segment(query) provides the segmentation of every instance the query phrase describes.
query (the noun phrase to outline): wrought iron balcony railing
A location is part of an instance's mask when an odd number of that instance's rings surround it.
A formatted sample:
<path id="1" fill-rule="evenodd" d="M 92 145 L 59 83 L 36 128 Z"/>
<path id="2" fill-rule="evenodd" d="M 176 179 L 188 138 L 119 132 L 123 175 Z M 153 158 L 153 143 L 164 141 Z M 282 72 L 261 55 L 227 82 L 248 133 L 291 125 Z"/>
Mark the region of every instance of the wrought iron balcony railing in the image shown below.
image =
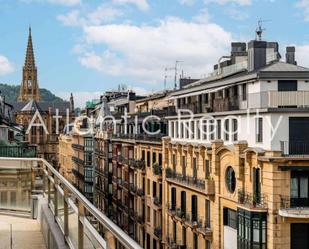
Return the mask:
<path id="1" fill-rule="evenodd" d="M 267 199 L 267 195 L 259 193 L 250 193 L 243 190 L 239 190 L 238 193 L 238 204 L 248 207 L 252 209 L 256 209 L 254 208 L 261 209 L 266 209 L 268 208 Z"/>
<path id="2" fill-rule="evenodd" d="M 196 177 L 190 176 L 185 175 L 181 173 L 178 173 L 174 170 L 170 168 L 166 168 L 165 173 L 166 171 L 166 178 L 177 182 L 181 184 L 204 192 L 208 195 L 213 195 L 215 192 L 215 188 L 214 181 L 211 179 L 207 179 L 203 180 Z"/>

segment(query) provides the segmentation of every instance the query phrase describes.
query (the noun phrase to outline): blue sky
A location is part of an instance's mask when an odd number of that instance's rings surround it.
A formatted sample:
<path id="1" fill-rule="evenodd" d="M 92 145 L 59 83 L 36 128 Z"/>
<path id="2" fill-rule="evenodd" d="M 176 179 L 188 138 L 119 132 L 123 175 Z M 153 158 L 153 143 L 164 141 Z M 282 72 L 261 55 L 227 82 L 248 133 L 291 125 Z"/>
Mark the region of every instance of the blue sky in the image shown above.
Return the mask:
<path id="1" fill-rule="evenodd" d="M 247 41 L 255 37 L 254 32 L 257 25 L 257 19 L 270 20 L 264 23 L 266 30 L 263 36 L 265 40 L 278 41 L 283 55 L 285 46 L 294 44 L 297 48 L 297 59 L 300 65 L 309 66 L 309 0 L 165 0 L 0 0 L 0 82 L 19 85 L 21 78 L 21 70 L 24 60 L 29 25 L 31 24 L 37 65 L 38 66 L 40 87 L 45 87 L 65 98 L 73 91 L 76 101 L 80 105 L 89 98 L 96 97 L 105 90 L 116 89 L 118 84 L 124 84 L 140 93 L 152 92 L 163 88 L 164 68 L 173 66 L 176 60 L 185 61 L 179 66 L 186 76 L 201 77 L 208 74 L 220 56 L 229 53 L 230 41 Z M 173 71 L 168 71 L 168 88 L 173 86 Z"/>

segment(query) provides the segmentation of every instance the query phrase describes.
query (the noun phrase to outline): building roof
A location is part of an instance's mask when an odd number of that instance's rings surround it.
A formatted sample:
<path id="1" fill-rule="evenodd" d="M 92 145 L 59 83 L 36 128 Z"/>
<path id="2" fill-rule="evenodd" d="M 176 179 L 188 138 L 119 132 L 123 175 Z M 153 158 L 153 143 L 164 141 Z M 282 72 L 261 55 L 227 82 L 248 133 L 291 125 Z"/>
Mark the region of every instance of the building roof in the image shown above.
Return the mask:
<path id="1" fill-rule="evenodd" d="M 16 102 L 10 103 L 13 105 L 14 109 L 13 111 L 15 112 L 26 111 L 30 111 L 34 110 L 39 109 L 39 111 L 48 112 L 50 108 L 54 112 L 57 108 L 59 111 L 60 112 L 66 112 L 67 109 L 70 109 L 70 103 L 68 102 L 51 102 L 37 101 L 31 100 L 28 102 Z"/>
<path id="2" fill-rule="evenodd" d="M 31 100 L 21 109 L 22 113 L 24 111 L 34 111 L 38 110 L 41 111 L 41 110 L 36 101 L 35 100 Z"/>
<path id="3" fill-rule="evenodd" d="M 309 68 L 307 68 L 279 61 L 275 61 L 255 71 L 249 72 L 246 70 L 242 70 L 233 74 L 226 76 L 213 76 L 202 79 L 192 84 L 188 85 L 184 88 L 171 93 L 171 96 L 178 96 L 189 93 L 201 91 L 207 89 L 214 89 L 220 87 L 226 87 L 238 83 L 246 82 L 254 80 L 258 78 L 261 79 L 288 79 L 292 78 L 297 79 L 305 79 L 309 80 Z"/>
<path id="4" fill-rule="evenodd" d="M 309 68 L 307 68 L 300 66 L 292 64 L 291 64 L 284 62 L 279 61 L 268 65 L 260 70 L 262 72 L 268 71 L 269 72 L 309 72 Z"/>

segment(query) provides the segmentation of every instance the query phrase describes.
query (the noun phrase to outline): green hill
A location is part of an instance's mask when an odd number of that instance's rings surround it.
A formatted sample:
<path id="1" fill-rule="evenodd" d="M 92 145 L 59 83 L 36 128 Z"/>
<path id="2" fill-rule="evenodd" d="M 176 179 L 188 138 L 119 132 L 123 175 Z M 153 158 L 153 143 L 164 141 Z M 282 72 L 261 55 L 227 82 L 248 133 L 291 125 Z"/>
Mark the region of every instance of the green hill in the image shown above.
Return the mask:
<path id="1" fill-rule="evenodd" d="M 14 102 L 16 101 L 19 94 L 20 88 L 20 86 L 16 85 L 1 84 L 0 82 L 0 87 L 1 95 L 4 96 L 5 96 L 6 102 L 10 102 L 8 103 Z M 48 90 L 44 88 L 40 88 L 40 92 L 42 101 L 53 102 L 63 102 L 64 100 L 59 97 L 58 97 Z"/>

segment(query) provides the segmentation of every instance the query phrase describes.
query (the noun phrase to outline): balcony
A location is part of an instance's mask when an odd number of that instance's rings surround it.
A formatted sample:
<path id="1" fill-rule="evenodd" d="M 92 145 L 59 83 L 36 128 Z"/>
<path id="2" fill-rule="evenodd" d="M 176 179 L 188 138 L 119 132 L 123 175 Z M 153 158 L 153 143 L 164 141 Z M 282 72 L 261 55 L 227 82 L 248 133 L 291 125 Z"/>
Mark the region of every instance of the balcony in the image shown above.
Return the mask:
<path id="1" fill-rule="evenodd" d="M 35 145 L 22 145 L 20 146 L 0 146 L 0 157 L 10 157 L 27 158 L 36 157 L 37 153 L 37 146 Z"/>
<path id="2" fill-rule="evenodd" d="M 137 140 L 153 142 L 161 142 L 163 136 L 166 136 L 166 134 L 157 134 L 153 135 L 147 134 L 128 134 L 118 133 L 113 135 L 113 139 L 126 140 Z"/>
<path id="3" fill-rule="evenodd" d="M 250 209 L 261 210 L 267 211 L 268 207 L 267 200 L 267 196 L 264 194 L 255 194 L 247 192 L 243 190 L 239 190 L 238 193 L 238 204 L 241 208 L 242 207 Z"/>
<path id="4" fill-rule="evenodd" d="M 180 173 L 178 173 L 170 168 L 166 168 L 166 179 L 171 182 L 178 184 L 191 189 L 195 191 L 198 191 L 204 194 L 209 195 L 214 195 L 215 193 L 215 184 L 213 180 L 211 179 L 202 180 L 197 178 L 198 177 L 186 176 Z"/>
<path id="5" fill-rule="evenodd" d="M 72 148 L 75 149 L 80 150 L 84 150 L 84 146 L 79 144 L 72 144 Z"/>
<path id="6" fill-rule="evenodd" d="M 154 234 L 157 238 L 161 239 L 162 237 L 162 228 L 161 227 L 158 227 L 154 228 Z"/>
<path id="7" fill-rule="evenodd" d="M 211 99 L 209 99 L 209 103 L 206 105 L 199 102 L 185 103 L 181 103 L 178 109 L 186 109 L 191 111 L 196 114 L 204 113 L 219 112 L 231 111 L 236 110 L 245 110 L 249 108 L 309 108 L 309 91 L 267 91 L 247 94 L 247 96 L 228 96 Z"/>
<path id="8" fill-rule="evenodd" d="M 280 145 L 282 154 L 284 156 L 290 156 L 305 155 L 309 155 L 309 141 L 280 141 Z"/>
<path id="9" fill-rule="evenodd" d="M 301 198 L 303 199 L 296 198 L 292 198 L 285 196 L 280 196 L 280 204 L 279 215 L 283 217 L 290 218 L 309 219 L 309 198 Z"/>
<path id="10" fill-rule="evenodd" d="M 176 208 L 176 206 L 169 203 L 170 204 L 167 204 L 168 213 L 173 219 L 185 224 L 190 227 L 198 233 L 200 233 L 207 237 L 207 238 L 211 238 L 212 236 L 212 230 L 210 226 L 210 221 L 205 220 L 203 217 L 198 217 L 198 214 L 194 215 L 191 213 L 185 211 L 180 208 Z"/>
<path id="11" fill-rule="evenodd" d="M 153 200 L 154 205 L 160 208 L 161 208 L 162 204 L 162 202 L 160 198 L 158 197 L 154 197 Z"/>
<path id="12" fill-rule="evenodd" d="M 37 244 L 43 241 L 40 232 L 50 239 L 44 241 L 47 248 L 64 248 L 68 246 L 73 249 L 94 248 L 114 248 L 116 243 L 120 243 L 123 247 L 131 249 L 135 248 L 142 249 L 139 245 L 105 215 L 101 212 L 89 201 L 50 164 L 46 160 L 39 158 L 35 159 L 31 158 L 0 158 L 0 185 L 2 186 L 7 179 L 5 172 L 14 168 L 13 172 L 29 170 L 28 181 L 36 181 L 26 186 L 30 187 L 29 195 L 25 195 L 18 201 L 27 202 L 25 211 L 22 212 L 23 216 L 32 217 L 23 224 L 23 230 L 27 235 L 23 237 L 20 244 L 14 244 L 14 248 L 18 249 L 39 248 L 45 248 L 45 246 L 40 244 L 37 248 Z M 13 229 L 17 228 L 9 214 L 13 213 L 17 215 L 22 214 L 20 209 L 12 206 L 9 200 L 4 208 L 0 207 L 2 213 L 6 212 L 7 216 L 6 221 L 13 225 Z M 101 237 L 102 229 L 109 232 L 111 236 L 107 238 Z M 22 233 L 15 233 L 13 239 L 16 241 L 23 236 Z M 6 242 L 1 239 L 1 246 Z M 31 225 L 35 221 L 38 225 Z M 34 173 L 36 177 L 30 177 Z"/>
<path id="13" fill-rule="evenodd" d="M 156 164 L 153 164 L 153 174 L 160 177 L 162 176 L 162 165 L 161 167 L 158 163 L 154 163 Z"/>
<path id="14" fill-rule="evenodd" d="M 140 197 L 144 197 L 145 193 L 144 195 L 144 190 L 140 188 L 138 188 L 137 191 L 137 195 Z"/>
<path id="15" fill-rule="evenodd" d="M 137 190 L 137 188 L 135 184 L 131 183 L 130 184 L 130 192 L 134 194 L 136 194 Z"/>
<path id="16" fill-rule="evenodd" d="M 84 164 L 84 160 L 81 159 L 75 156 L 72 156 L 72 161 L 75 163 L 83 166 Z"/>

